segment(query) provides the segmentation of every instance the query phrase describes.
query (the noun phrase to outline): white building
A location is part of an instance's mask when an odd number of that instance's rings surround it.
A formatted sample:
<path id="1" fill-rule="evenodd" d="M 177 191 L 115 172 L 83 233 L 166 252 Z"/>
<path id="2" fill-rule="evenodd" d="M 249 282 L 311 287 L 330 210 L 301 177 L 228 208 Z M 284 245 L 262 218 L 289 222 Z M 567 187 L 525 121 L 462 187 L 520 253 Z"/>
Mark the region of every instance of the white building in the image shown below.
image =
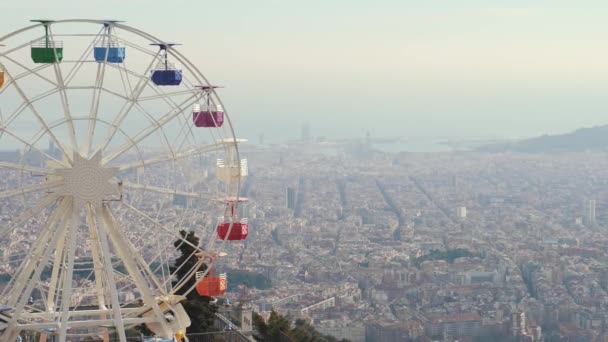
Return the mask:
<path id="1" fill-rule="evenodd" d="M 457 207 L 456 210 L 456 214 L 457 218 L 461 219 L 465 219 L 467 216 L 467 211 L 466 207 L 462 206 L 463 207 Z"/>
<path id="2" fill-rule="evenodd" d="M 595 224 L 596 220 L 596 201 L 594 200 L 589 200 L 586 205 L 585 211 L 585 215 L 586 223 L 590 225 Z"/>

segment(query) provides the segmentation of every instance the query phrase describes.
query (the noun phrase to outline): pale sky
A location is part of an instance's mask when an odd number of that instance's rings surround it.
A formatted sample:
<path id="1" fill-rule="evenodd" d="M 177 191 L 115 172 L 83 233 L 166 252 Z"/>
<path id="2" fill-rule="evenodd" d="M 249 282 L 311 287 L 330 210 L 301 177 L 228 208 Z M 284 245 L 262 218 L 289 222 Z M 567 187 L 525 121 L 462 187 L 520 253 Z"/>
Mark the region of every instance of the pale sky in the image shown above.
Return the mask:
<path id="1" fill-rule="evenodd" d="M 220 94 L 234 122 L 239 136 L 255 140 L 258 133 L 264 132 L 268 140 L 298 138 L 302 122 L 310 122 L 312 136 L 343 137 L 364 136 L 366 129 L 374 136 L 449 137 L 487 136 L 492 137 L 518 137 L 563 132 L 586 126 L 608 124 L 608 1 L 515 0 L 503 1 L 375 0 L 276 1 L 106 0 L 102 1 L 64 0 L 42 1 L 38 0 L 2 1 L 2 32 L 6 33 L 27 25 L 29 19 L 41 18 L 58 19 L 80 18 L 125 20 L 127 24 L 167 40 L 182 42 L 180 49 L 214 83 L 226 86 Z"/>

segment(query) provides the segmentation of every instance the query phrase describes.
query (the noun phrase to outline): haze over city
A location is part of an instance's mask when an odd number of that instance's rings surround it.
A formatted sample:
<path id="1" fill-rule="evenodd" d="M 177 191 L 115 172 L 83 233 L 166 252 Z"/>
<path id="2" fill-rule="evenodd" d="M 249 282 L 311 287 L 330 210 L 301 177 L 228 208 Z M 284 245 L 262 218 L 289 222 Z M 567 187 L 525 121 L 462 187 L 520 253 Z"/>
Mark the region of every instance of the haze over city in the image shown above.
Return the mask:
<path id="1" fill-rule="evenodd" d="M 213 341 L 330 342 L 607 342 L 608 338 L 608 109 L 604 94 L 608 84 L 608 3 L 597 1 L 382 1 L 207 1 L 109 0 L 101 2 L 58 0 L 51 3 L 27 0 L 3 3 L 0 36 L 0 342 L 128 342 L 209 342 Z"/>
<path id="2" fill-rule="evenodd" d="M 130 26 L 141 27 L 162 39 L 184 43 L 178 49 L 197 62 L 204 74 L 216 83 L 227 86 L 221 91 L 229 112 L 240 124 L 239 135 L 252 140 L 263 132 L 269 142 L 298 138 L 300 124 L 309 121 L 314 135 L 332 138 L 363 137 L 368 129 L 373 136 L 514 138 L 566 132 L 578 128 L 605 124 L 606 105 L 603 96 L 608 68 L 605 62 L 608 56 L 605 38 L 608 34 L 607 5 L 601 1 L 495 1 L 426 2 L 414 1 L 311 1 L 304 3 L 289 1 L 190 1 L 152 2 L 139 0 L 91 2 L 59 0 L 48 6 L 37 1 L 27 0 L 3 4 L 3 25 L 7 31 L 22 27 L 25 20 L 43 18 L 89 18 L 125 20 Z"/>

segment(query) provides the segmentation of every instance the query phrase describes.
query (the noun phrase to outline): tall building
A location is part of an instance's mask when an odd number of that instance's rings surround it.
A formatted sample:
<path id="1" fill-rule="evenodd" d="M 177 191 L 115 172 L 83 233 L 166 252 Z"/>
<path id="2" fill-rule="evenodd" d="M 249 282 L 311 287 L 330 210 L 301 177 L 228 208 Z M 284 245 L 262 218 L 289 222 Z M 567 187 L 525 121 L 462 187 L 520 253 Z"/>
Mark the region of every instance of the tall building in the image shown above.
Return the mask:
<path id="1" fill-rule="evenodd" d="M 304 123 L 301 127 L 301 140 L 304 142 L 310 142 L 311 140 L 310 130 L 310 126 L 308 123 Z"/>
<path id="2" fill-rule="evenodd" d="M 585 223 L 589 225 L 592 225 L 596 223 L 596 201 L 594 200 L 589 200 L 586 204 L 584 216 L 585 218 Z"/>
<path id="3" fill-rule="evenodd" d="M 526 333 L 526 317 L 525 312 L 521 311 L 522 312 L 513 312 L 511 317 L 511 324 L 512 336 L 516 337 Z"/>
<path id="4" fill-rule="evenodd" d="M 286 194 L 286 205 L 288 209 L 295 210 L 296 198 L 296 189 L 293 187 L 287 187 Z"/>

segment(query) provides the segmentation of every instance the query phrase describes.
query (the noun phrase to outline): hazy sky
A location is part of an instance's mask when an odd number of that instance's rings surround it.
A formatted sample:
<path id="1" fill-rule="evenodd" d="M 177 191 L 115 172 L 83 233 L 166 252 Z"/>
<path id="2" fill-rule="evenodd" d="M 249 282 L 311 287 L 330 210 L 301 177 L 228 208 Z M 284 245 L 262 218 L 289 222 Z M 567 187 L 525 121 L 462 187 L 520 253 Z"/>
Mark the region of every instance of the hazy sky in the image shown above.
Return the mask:
<path id="1" fill-rule="evenodd" d="M 57 19 L 80 18 L 125 20 L 128 24 L 170 41 L 178 41 L 184 44 L 180 49 L 212 82 L 227 86 L 220 92 L 240 136 L 253 139 L 262 131 L 268 139 L 297 138 L 302 122 L 309 122 L 313 136 L 324 135 L 330 137 L 363 136 L 368 129 L 373 136 L 485 136 L 510 137 L 562 132 L 585 126 L 608 124 L 608 2 L 544 0 L 533 1 L 371 0 L 279 1 L 109 0 L 97 1 L 75 0 L 2 0 L 2 32 L 8 32 L 29 24 L 27 20 L 39 17 Z"/>

